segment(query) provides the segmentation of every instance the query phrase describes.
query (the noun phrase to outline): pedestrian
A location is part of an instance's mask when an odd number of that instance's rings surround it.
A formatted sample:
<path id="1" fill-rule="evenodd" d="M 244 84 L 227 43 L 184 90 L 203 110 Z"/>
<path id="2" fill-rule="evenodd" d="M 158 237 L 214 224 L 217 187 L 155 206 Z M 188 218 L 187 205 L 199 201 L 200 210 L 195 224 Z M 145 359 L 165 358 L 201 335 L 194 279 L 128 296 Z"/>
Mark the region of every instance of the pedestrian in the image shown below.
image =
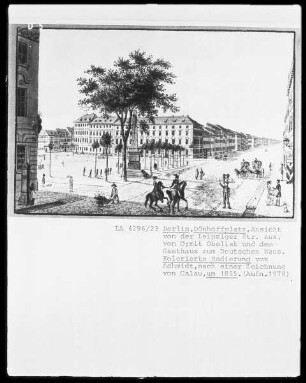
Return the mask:
<path id="1" fill-rule="evenodd" d="M 92 169 L 90 169 L 89 176 L 87 177 L 91 178 L 92 176 Z"/>
<path id="2" fill-rule="evenodd" d="M 270 173 L 272 170 L 272 163 L 270 162 L 269 167 Z"/>
<path id="3" fill-rule="evenodd" d="M 111 200 L 114 205 L 115 201 L 118 205 L 119 201 L 120 203 L 119 199 L 117 186 L 114 182 L 112 185 L 112 188 L 110 200 Z"/>
<path id="4" fill-rule="evenodd" d="M 64 168 L 64 161 L 62 161 L 62 165 Z"/>
<path id="5" fill-rule="evenodd" d="M 262 170 L 262 177 L 264 177 L 265 171 L 263 167 Z"/>
<path id="6" fill-rule="evenodd" d="M 103 175 L 103 169 L 100 169 L 100 177 L 104 176 Z"/>
<path id="7" fill-rule="evenodd" d="M 282 179 L 283 182 L 284 165 L 281 163 L 281 167 L 280 171 Z"/>
<path id="8" fill-rule="evenodd" d="M 45 174 L 43 174 L 42 179 L 42 185 L 45 186 Z"/>
<path id="9" fill-rule="evenodd" d="M 197 180 L 199 175 L 199 171 L 197 167 L 196 169 L 195 176 L 196 181 Z"/>
<path id="10" fill-rule="evenodd" d="M 112 168 L 110 168 L 110 175 L 112 172 Z"/>
<path id="11" fill-rule="evenodd" d="M 277 183 L 275 188 L 276 192 L 276 206 L 280 206 L 281 192 L 281 187 L 280 180 L 277 180 Z"/>
<path id="12" fill-rule="evenodd" d="M 204 172 L 202 168 L 201 167 L 200 174 L 200 180 L 202 180 L 204 175 Z"/>
<path id="13" fill-rule="evenodd" d="M 73 192 L 73 185 L 74 181 L 72 176 L 68 176 L 69 180 L 68 178 L 69 186 L 69 192 Z"/>
<path id="14" fill-rule="evenodd" d="M 85 166 L 84 165 L 83 174 L 83 178 L 85 176 L 86 170 Z"/>
<path id="15" fill-rule="evenodd" d="M 229 179 L 229 174 L 223 174 L 223 182 L 220 182 L 220 186 L 222 187 L 223 191 L 223 208 L 225 209 L 227 205 L 228 209 L 231 209 L 229 198 L 230 196 Z"/>
<path id="16" fill-rule="evenodd" d="M 266 204 L 267 206 L 271 206 L 273 202 L 273 189 L 271 185 L 271 181 L 267 181 L 267 195 Z"/>
<path id="17" fill-rule="evenodd" d="M 34 205 L 35 200 L 34 196 L 35 192 L 35 188 L 34 183 L 31 183 L 30 187 L 29 185 L 28 196 L 28 204 L 30 205 Z"/>
<path id="18" fill-rule="evenodd" d="M 97 179 L 98 175 L 98 169 L 96 169 L 96 173 L 95 176 Z"/>

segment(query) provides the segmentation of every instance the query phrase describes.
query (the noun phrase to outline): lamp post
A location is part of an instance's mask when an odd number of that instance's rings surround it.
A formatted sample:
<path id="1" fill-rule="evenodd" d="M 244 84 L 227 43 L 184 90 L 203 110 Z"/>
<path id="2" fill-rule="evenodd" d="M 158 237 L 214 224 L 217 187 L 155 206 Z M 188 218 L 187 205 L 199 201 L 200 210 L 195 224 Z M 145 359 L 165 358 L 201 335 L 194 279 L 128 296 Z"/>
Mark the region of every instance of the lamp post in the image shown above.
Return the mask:
<path id="1" fill-rule="evenodd" d="M 51 141 L 48 146 L 50 155 L 49 168 L 49 176 L 52 177 L 51 172 L 51 154 L 53 147 L 54 149 L 54 145 Z"/>

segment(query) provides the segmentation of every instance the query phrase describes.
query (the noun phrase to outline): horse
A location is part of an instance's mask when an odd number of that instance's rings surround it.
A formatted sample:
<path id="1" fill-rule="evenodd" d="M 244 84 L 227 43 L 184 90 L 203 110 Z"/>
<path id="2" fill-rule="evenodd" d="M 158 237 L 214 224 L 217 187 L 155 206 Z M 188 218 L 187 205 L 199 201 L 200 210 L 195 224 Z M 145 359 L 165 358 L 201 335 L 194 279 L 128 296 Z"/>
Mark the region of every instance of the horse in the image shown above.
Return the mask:
<path id="1" fill-rule="evenodd" d="M 174 209 L 176 204 L 177 204 L 178 212 L 180 212 L 179 205 L 179 201 L 182 200 L 186 202 L 186 205 L 185 210 L 189 209 L 188 208 L 188 202 L 186 198 L 185 197 L 185 188 L 188 184 L 184 181 L 182 181 L 172 189 L 166 191 L 169 197 L 169 212 L 170 212 L 174 213 Z"/>
<path id="2" fill-rule="evenodd" d="M 241 178 L 245 178 L 247 174 L 248 170 L 247 172 L 245 169 L 240 170 L 240 171 L 237 169 L 234 170 L 238 178 L 243 177 Z"/>
<path id="3" fill-rule="evenodd" d="M 155 201 L 155 206 L 159 208 L 161 212 L 162 211 L 164 210 L 157 204 L 159 200 L 162 204 L 165 198 L 166 199 L 169 205 L 169 201 L 168 198 L 164 196 L 162 189 L 164 186 L 162 182 L 163 181 L 158 181 L 152 192 L 148 193 L 146 196 L 145 202 L 145 206 L 146 208 L 149 201 L 150 201 L 149 207 L 154 210 L 157 210 L 152 206 Z"/>

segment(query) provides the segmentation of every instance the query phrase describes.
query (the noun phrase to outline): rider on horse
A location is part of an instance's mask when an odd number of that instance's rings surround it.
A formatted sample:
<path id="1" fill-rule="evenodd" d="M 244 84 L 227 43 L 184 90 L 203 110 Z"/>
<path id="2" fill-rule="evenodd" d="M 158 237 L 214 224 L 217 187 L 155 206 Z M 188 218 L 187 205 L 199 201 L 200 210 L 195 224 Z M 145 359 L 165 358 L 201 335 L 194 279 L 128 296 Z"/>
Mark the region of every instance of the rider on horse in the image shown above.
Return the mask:
<path id="1" fill-rule="evenodd" d="M 174 178 L 170 187 L 171 189 L 175 189 L 179 187 L 179 183 L 180 183 L 179 179 L 179 175 L 177 173 L 176 175 L 175 173 Z"/>
<path id="2" fill-rule="evenodd" d="M 155 175 L 153 178 L 153 191 L 151 192 L 158 193 L 159 199 L 160 199 L 162 203 L 165 198 L 164 193 L 162 190 L 162 189 L 167 188 L 161 183 L 163 182 L 159 181 L 157 183 L 157 178 Z"/>

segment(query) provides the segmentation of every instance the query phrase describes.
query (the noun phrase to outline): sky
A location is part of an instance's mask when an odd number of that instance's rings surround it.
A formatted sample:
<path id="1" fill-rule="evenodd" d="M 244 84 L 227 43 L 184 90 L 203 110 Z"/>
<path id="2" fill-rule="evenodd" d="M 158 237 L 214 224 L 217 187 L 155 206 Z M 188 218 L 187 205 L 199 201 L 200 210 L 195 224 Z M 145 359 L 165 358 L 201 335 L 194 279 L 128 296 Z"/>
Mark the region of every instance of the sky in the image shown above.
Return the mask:
<path id="1" fill-rule="evenodd" d="M 130 52 L 140 48 L 156 58 L 162 58 L 172 63 L 172 71 L 177 77 L 174 85 L 170 85 L 169 92 L 176 93 L 178 100 L 177 105 L 181 108 L 177 115 L 188 115 L 203 125 L 208 122 L 218 124 L 230 129 L 255 135 L 281 139 L 284 127 L 284 119 L 288 102 L 286 94 L 289 73 L 293 57 L 293 35 L 288 33 L 242 32 L 149 31 L 115 30 L 52 30 L 42 29 L 40 38 L 39 75 L 39 110 L 42 114 L 43 129 L 53 129 L 73 126 L 73 121 L 85 113 L 78 105 L 78 100 L 82 97 L 78 90 L 76 79 L 81 76 L 92 64 L 110 69 L 118 56 L 127 57 Z"/>

